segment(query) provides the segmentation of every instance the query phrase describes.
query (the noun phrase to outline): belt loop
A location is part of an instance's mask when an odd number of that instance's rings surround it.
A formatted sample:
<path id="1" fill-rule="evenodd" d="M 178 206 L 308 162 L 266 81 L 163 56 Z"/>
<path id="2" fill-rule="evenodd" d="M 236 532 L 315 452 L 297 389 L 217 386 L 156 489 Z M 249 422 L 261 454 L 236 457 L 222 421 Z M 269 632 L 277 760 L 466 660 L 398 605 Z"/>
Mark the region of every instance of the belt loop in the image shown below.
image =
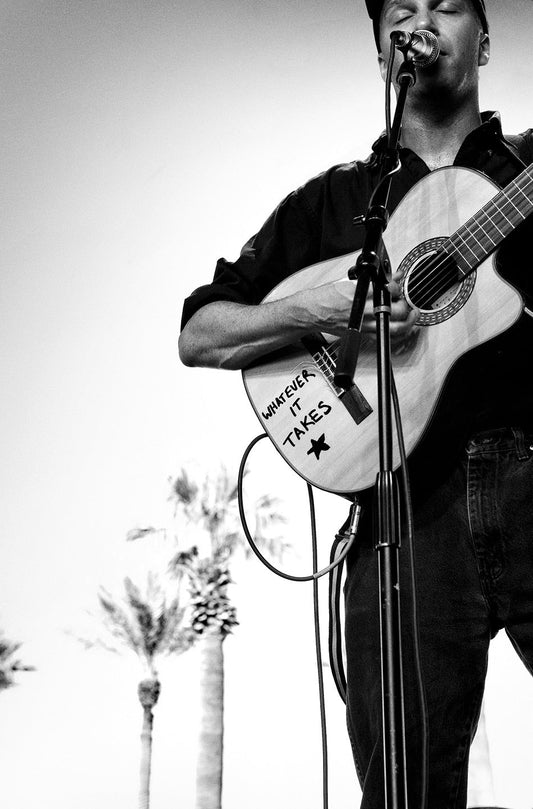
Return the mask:
<path id="1" fill-rule="evenodd" d="M 529 445 L 526 441 L 525 435 L 522 429 L 515 428 L 511 428 L 514 436 L 515 443 L 517 454 L 518 460 L 526 460 L 530 457 L 531 449 Z"/>

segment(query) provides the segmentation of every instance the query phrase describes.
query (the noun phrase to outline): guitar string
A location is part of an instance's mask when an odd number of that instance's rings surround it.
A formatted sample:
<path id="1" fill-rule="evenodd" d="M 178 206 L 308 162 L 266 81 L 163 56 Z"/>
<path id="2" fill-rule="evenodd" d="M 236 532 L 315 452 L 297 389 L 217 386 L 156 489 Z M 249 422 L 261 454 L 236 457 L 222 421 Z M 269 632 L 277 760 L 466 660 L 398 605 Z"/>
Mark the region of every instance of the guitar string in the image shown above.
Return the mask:
<path id="1" fill-rule="evenodd" d="M 423 273 L 415 274 L 409 287 L 411 299 L 418 295 L 420 308 L 424 308 L 469 275 L 499 244 L 487 231 L 479 227 L 477 232 L 465 227 L 464 235 L 460 232 L 443 243 L 433 258 L 433 262 L 421 268 Z M 467 250 L 471 253 L 472 258 L 467 257 Z M 413 300 L 416 306 L 417 301 Z"/>
<path id="2" fill-rule="evenodd" d="M 471 219 L 446 241 L 452 246 L 452 251 L 446 251 L 446 242 L 440 247 L 440 251 L 445 253 L 443 260 L 432 269 L 432 274 L 413 284 L 412 290 L 418 292 L 425 287 L 423 294 L 425 296 L 437 290 L 440 295 L 449 286 L 439 289 L 438 283 L 443 280 L 443 273 L 448 273 L 446 281 L 454 280 L 449 277 L 450 266 L 449 261 L 455 253 L 464 260 L 468 267 L 470 273 L 477 265 L 471 266 L 460 250 L 454 245 L 453 238 L 458 236 L 474 256 L 477 264 L 482 260 L 483 256 L 478 256 L 468 243 L 467 238 L 474 239 L 486 254 L 489 245 L 480 241 L 472 230 L 473 226 L 492 242 L 492 246 L 496 248 L 505 234 L 495 223 L 489 214 L 487 208 L 494 208 L 495 212 L 505 219 L 509 225 L 513 226 L 521 220 L 516 217 L 517 211 L 524 220 L 524 214 L 511 198 L 501 192 L 503 201 L 499 209 L 493 200 L 485 206 L 480 213 Z M 476 226 L 475 218 L 478 218 L 483 213 L 489 221 L 496 229 L 500 235 L 500 239 L 496 242 L 480 223 Z M 511 216 L 514 212 L 516 222 L 506 216 L 502 209 L 507 205 L 511 205 Z M 513 182 L 530 208 L 531 202 L 517 183 Z M 469 235 L 464 239 L 461 234 L 461 230 L 466 230 Z M 528 177 L 528 185 L 533 185 L 533 179 Z M 441 274 L 434 274 L 442 268 Z"/>
<path id="3" fill-rule="evenodd" d="M 468 234 L 465 239 L 461 234 L 457 234 L 463 244 L 463 250 L 458 249 L 453 238 L 449 237 L 441 244 L 436 252 L 429 260 L 428 264 L 420 266 L 420 272 L 414 271 L 409 288 L 411 300 L 416 295 L 420 298 L 419 302 L 421 307 L 431 299 L 435 300 L 444 292 L 460 280 L 457 276 L 457 270 L 465 277 L 473 268 L 471 263 L 464 255 L 466 247 L 473 255 L 476 261 L 478 257 L 468 242 Z M 461 267 L 461 263 L 465 263 L 468 269 L 466 273 Z M 479 245 L 479 241 L 473 233 L 469 237 L 475 239 Z M 455 255 L 463 262 L 454 262 Z"/>
<path id="4" fill-rule="evenodd" d="M 508 229 L 504 223 L 513 228 L 526 217 L 520 207 L 519 194 L 523 196 L 522 207 L 531 207 L 531 202 L 520 184 L 525 180 L 525 190 L 533 185 L 533 178 L 527 173 L 508 184 L 515 186 L 516 190 L 513 197 L 503 191 L 483 207 L 480 212 L 470 219 L 441 245 L 439 253 L 444 253 L 444 257 L 432 268 L 428 275 L 423 276 L 419 282 L 414 281 L 409 293 L 422 296 L 422 301 L 428 297 L 437 298 L 450 288 L 448 283 L 455 280 L 449 276 L 456 269 L 450 266 L 450 261 L 456 253 L 467 265 L 469 274 L 483 259 L 483 253 L 489 255 L 492 250 L 488 240 L 492 243 L 492 248 L 496 248 Z M 473 255 L 476 262 L 473 266 L 453 242 L 458 237 Z M 505 227 L 502 232 L 489 213 L 489 210 L 500 217 L 499 222 Z M 477 243 L 482 250 L 482 254 L 478 255 L 468 242 L 469 239 Z M 483 215 L 487 220 L 484 225 L 478 221 Z M 495 234 L 497 241 L 492 238 L 491 233 Z M 480 241 L 478 234 L 486 239 Z M 466 232 L 466 239 L 462 235 L 462 231 Z M 451 250 L 447 250 L 445 245 L 451 246 Z M 501 197 L 501 203 L 496 202 Z M 506 215 L 506 209 L 510 216 Z M 496 236 L 496 230 L 500 237 Z"/>
<path id="5" fill-rule="evenodd" d="M 524 220 L 524 214 L 508 195 L 501 192 L 500 194 L 504 199 L 499 209 L 493 200 L 485 206 L 479 214 L 472 218 L 446 241 L 453 249 L 448 252 L 444 246 L 446 242 L 440 247 L 440 252 L 446 252 L 443 260 L 432 269 L 432 274 L 413 284 L 412 291 L 419 291 L 425 287 L 424 292 L 425 296 L 436 290 L 441 294 L 446 291 L 446 287 L 439 289 L 438 284 L 443 278 L 443 273 L 448 272 L 447 282 L 452 280 L 449 276 L 450 267 L 449 261 L 455 253 L 466 262 L 470 272 L 475 268 L 465 259 L 460 250 L 454 244 L 453 240 L 454 236 L 458 236 L 473 254 L 478 264 L 483 256 L 478 256 L 468 243 L 468 235 L 465 240 L 461 234 L 461 230 L 466 230 L 470 237 L 476 240 L 485 253 L 490 245 L 481 243 L 471 228 L 476 224 L 475 219 L 483 213 L 500 234 L 500 238 L 496 243 L 481 224 L 477 224 L 477 230 L 484 234 L 492 243 L 492 247 L 497 247 L 498 243 L 505 234 L 493 221 L 486 208 L 494 208 L 496 214 L 500 214 L 511 226 L 516 223 L 505 215 L 502 209 L 507 205 L 511 205 L 511 216 L 514 212 L 516 220 L 521 221 L 516 216 L 517 211 Z M 531 202 L 517 182 L 512 181 L 524 198 L 530 208 Z M 527 185 L 533 184 L 533 179 L 528 177 Z M 443 272 L 435 276 L 435 272 L 442 268 Z"/>
<path id="6" fill-rule="evenodd" d="M 500 215 L 500 223 L 502 223 L 502 216 L 511 226 L 514 224 L 513 220 L 506 216 L 504 209 L 510 205 L 511 217 L 514 212 L 516 219 L 516 210 L 523 219 L 525 217 L 518 204 L 513 203 L 515 198 L 519 202 L 517 195 L 512 198 L 500 191 L 502 202 L 500 206 L 493 199 L 474 217 L 469 220 L 454 234 L 448 238 L 447 243 L 452 246 L 452 251 L 446 251 L 445 247 L 441 246 L 440 250 L 446 253 L 442 263 L 433 268 L 435 272 L 443 265 L 445 271 L 449 266 L 449 258 L 453 257 L 454 253 L 458 254 L 464 260 L 471 272 L 473 268 L 454 243 L 454 236 L 456 242 L 458 237 L 474 256 L 476 263 L 480 262 L 482 256 L 477 255 L 468 242 L 469 238 L 475 240 L 485 253 L 490 245 L 480 241 L 476 234 L 476 231 L 481 233 L 492 242 L 492 246 L 496 248 L 500 240 L 505 235 L 505 226 L 503 232 L 498 226 L 489 212 L 490 211 Z M 509 185 L 515 185 L 517 192 L 523 196 L 522 207 L 524 207 L 524 200 L 527 207 L 531 207 L 531 202 L 518 183 L 518 181 L 514 181 Z M 533 179 L 527 175 L 519 179 L 527 179 L 526 186 L 527 187 L 533 184 Z M 485 225 L 476 222 L 482 215 L 490 224 L 488 230 L 486 220 Z M 495 241 L 489 233 L 495 233 L 495 229 L 500 234 L 500 238 Z M 464 239 L 461 232 L 466 231 L 467 235 Z M 436 280 L 434 276 L 429 280 Z M 412 289 L 417 289 L 415 284 Z"/>
<path id="7" fill-rule="evenodd" d="M 338 397 L 343 391 L 334 382 L 334 376 L 336 357 L 336 350 L 332 343 L 330 346 L 322 348 L 321 351 L 313 355 L 313 359 L 316 363 L 319 369 L 330 383 Z"/>
<path id="8" fill-rule="evenodd" d="M 531 202 L 517 182 L 513 181 L 510 185 L 515 185 L 516 190 L 512 196 L 501 191 L 502 202 L 499 206 L 494 198 L 482 208 L 478 215 L 472 218 L 466 223 L 465 228 L 477 243 L 486 251 L 486 245 L 477 238 L 476 231 L 481 231 L 484 237 L 489 239 L 495 248 L 501 239 L 495 241 L 490 234 L 496 229 L 502 238 L 507 229 L 503 221 L 504 231 L 500 230 L 496 222 L 490 215 L 491 211 L 500 216 L 500 221 L 505 220 L 511 227 L 515 226 L 516 211 L 524 220 L 525 216 L 521 206 L 528 212 L 531 210 Z M 454 236 L 458 236 L 472 253 L 477 262 L 480 258 L 462 236 L 460 227 Z M 533 179 L 527 175 L 526 187 L 531 185 Z M 482 216 L 490 223 L 486 230 L 487 221 L 483 224 Z M 522 194 L 522 201 L 518 194 Z M 453 235 L 449 240 L 453 242 Z M 509 210 L 509 216 L 505 213 Z"/>

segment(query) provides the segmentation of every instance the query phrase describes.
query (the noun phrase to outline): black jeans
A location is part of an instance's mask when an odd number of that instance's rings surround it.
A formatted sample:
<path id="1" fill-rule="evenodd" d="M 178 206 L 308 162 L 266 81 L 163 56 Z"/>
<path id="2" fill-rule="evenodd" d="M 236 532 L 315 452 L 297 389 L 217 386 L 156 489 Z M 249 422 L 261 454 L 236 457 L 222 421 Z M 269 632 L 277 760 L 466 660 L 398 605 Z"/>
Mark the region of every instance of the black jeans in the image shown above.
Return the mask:
<path id="1" fill-rule="evenodd" d="M 533 674 L 533 436 L 520 429 L 505 428 L 475 435 L 467 446 L 464 458 L 433 493 L 424 496 L 415 506 L 415 530 L 421 658 L 429 721 L 429 771 L 427 809 L 459 809 L 466 806 L 468 757 L 481 706 L 490 640 L 503 626 L 524 663 Z M 377 563 L 371 532 L 371 517 L 367 511 L 349 566 L 345 595 L 348 696 L 348 728 L 363 793 L 362 809 L 384 809 Z M 422 806 L 420 762 L 421 756 L 420 718 L 413 667 L 412 623 L 408 589 L 407 552 L 404 546 L 400 553 L 409 802 L 410 809 Z"/>

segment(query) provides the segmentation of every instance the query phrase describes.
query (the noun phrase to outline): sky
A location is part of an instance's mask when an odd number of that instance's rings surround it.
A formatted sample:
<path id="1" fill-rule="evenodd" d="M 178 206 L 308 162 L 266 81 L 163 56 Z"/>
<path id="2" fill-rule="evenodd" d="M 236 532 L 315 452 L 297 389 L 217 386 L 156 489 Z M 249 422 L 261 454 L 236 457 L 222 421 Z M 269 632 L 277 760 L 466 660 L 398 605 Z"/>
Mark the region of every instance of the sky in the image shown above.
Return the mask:
<path id="1" fill-rule="evenodd" d="M 2 395 L 0 402 L 1 480 L 0 625 L 11 639 L 23 642 L 21 656 L 38 670 L 20 677 L 20 686 L 0 695 L 0 768 L 3 798 L 10 809 L 125 808 L 135 800 L 141 717 L 135 690 L 139 674 L 135 660 L 82 649 L 67 633 L 83 626 L 100 584 L 116 589 L 125 573 L 140 566 L 138 554 L 124 543 L 127 530 L 138 525 L 163 525 L 168 518 L 168 479 L 183 466 L 211 468 L 222 461 L 234 470 L 247 444 L 260 430 L 237 373 L 184 369 L 176 357 L 182 298 L 211 277 L 217 257 L 233 258 L 282 197 L 309 177 L 338 162 L 364 156 L 383 127 L 383 93 L 370 26 L 361 2 L 306 0 L 198 0 L 194 3 L 135 0 L 4 0 L 0 4 L 1 89 L 0 360 Z M 237 565 L 235 593 L 241 625 L 226 645 L 227 668 L 226 807 L 320 806 L 320 762 L 310 590 L 276 580 L 252 561 Z M 533 686 L 503 637 L 495 641 L 487 689 L 487 722 L 494 769 L 494 801 L 518 809 L 531 809 L 530 753 L 533 743 Z M 155 715 L 153 809 L 193 806 L 193 775 L 198 712 L 198 652 L 161 663 L 162 696 Z M 482 76 L 482 106 L 501 110 L 506 132 L 520 131 L 531 125 L 529 88 L 533 85 L 530 40 L 533 7 L 530 0 L 488 1 L 494 53 Z M 301 485 L 267 447 L 250 462 L 256 488 L 285 498 L 297 566 L 308 569 L 307 513 Z M 332 805 L 339 809 L 355 806 L 358 794 L 344 728 L 343 709 L 327 675 L 332 767 Z M 343 503 L 333 496 L 318 496 L 322 555 L 343 518 Z"/>

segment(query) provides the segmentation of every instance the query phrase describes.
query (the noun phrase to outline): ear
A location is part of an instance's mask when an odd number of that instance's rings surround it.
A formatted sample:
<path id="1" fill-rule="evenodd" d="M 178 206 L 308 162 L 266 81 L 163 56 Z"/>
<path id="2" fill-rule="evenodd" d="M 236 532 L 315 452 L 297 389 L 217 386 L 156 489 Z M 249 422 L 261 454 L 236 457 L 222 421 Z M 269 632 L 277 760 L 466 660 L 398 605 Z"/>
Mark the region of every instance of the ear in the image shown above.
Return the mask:
<path id="1" fill-rule="evenodd" d="M 489 60 L 490 56 L 490 39 L 488 34 L 482 33 L 480 36 L 479 48 L 478 57 L 478 65 L 483 66 L 487 64 Z"/>

